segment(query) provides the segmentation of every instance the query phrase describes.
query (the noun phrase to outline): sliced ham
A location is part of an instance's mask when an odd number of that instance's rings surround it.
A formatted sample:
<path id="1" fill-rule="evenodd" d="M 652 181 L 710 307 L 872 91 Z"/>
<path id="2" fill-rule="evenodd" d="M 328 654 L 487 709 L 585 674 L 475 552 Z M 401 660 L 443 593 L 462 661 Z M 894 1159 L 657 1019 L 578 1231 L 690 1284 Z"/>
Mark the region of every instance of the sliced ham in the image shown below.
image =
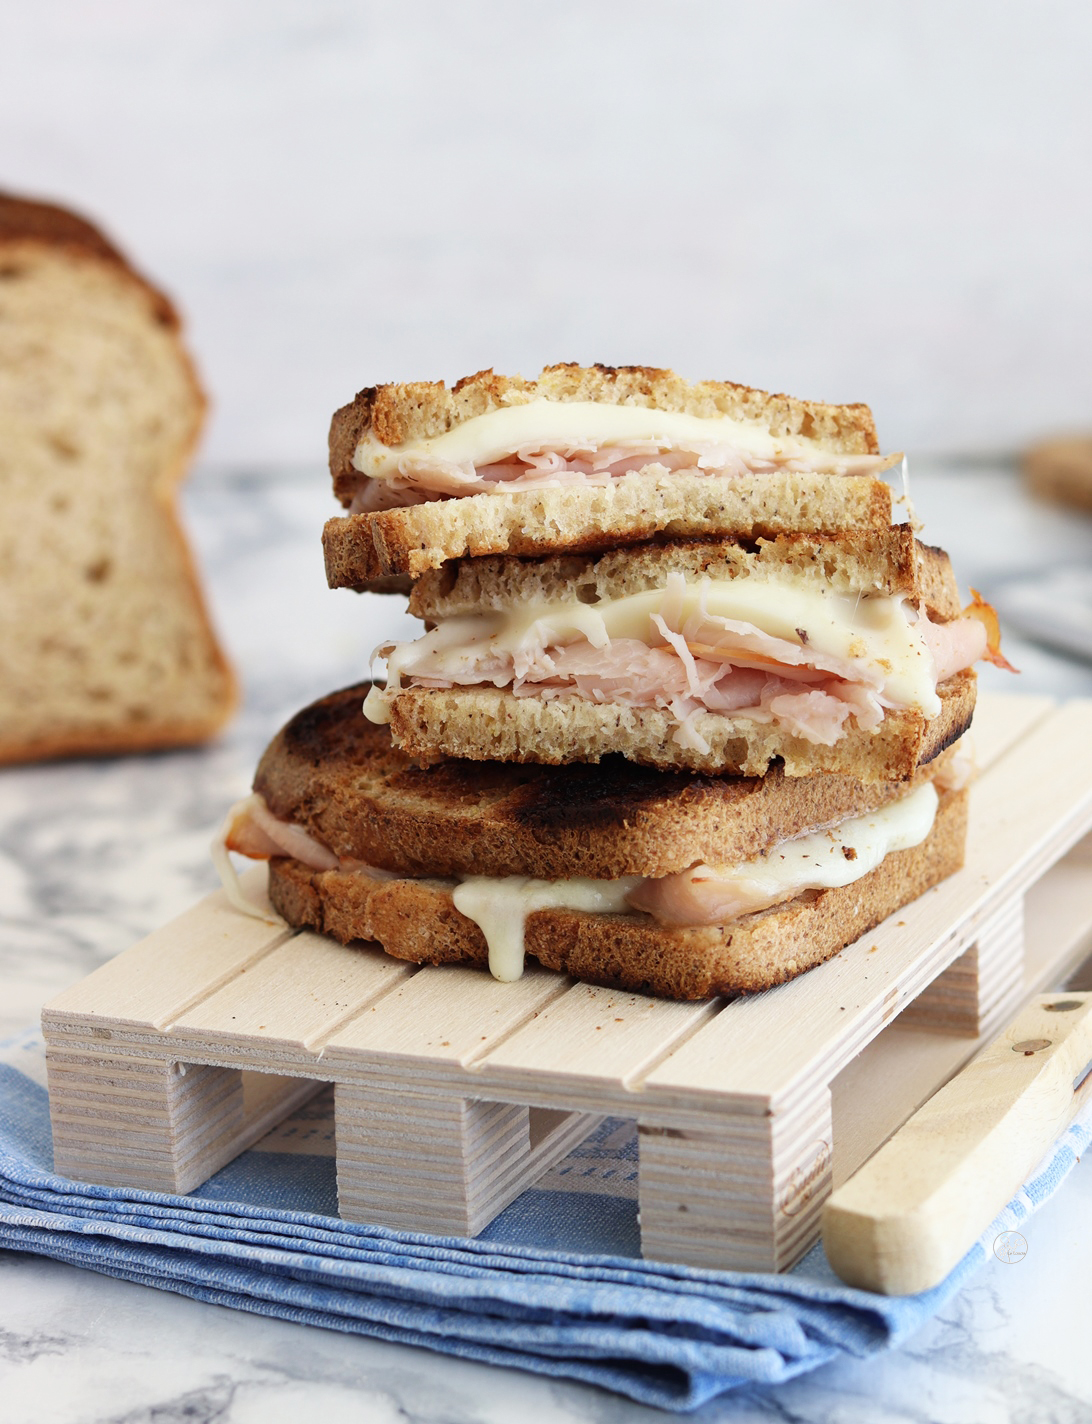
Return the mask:
<path id="1" fill-rule="evenodd" d="M 973 617 L 962 617 L 946 623 L 934 623 L 927 618 L 920 619 L 917 626 L 934 660 L 938 683 L 946 679 L 984 657 L 987 651 L 987 631 L 982 622 Z"/>
<path id="2" fill-rule="evenodd" d="M 768 474 L 781 470 L 830 474 L 834 476 L 878 473 L 890 466 L 891 457 L 828 455 L 764 458 L 726 446 L 700 445 L 684 449 L 664 448 L 655 443 L 628 442 L 601 447 L 591 445 L 560 447 L 528 445 L 501 459 L 480 466 L 431 456 L 404 456 L 398 463 L 397 474 L 384 479 L 367 478 L 349 506 L 353 514 L 483 493 L 507 493 L 527 489 L 556 488 L 577 485 L 606 485 L 633 472 L 653 470 L 669 475 L 681 470 L 693 475 L 740 477 L 747 474 Z"/>
<path id="3" fill-rule="evenodd" d="M 817 648 L 800 629 L 796 640 L 767 633 L 751 623 L 716 615 L 707 608 L 707 589 L 703 586 L 696 606 L 683 574 L 670 573 L 656 611 L 649 614 L 647 635 L 610 638 L 603 616 L 592 605 L 535 618 L 514 646 L 503 644 L 503 614 L 446 619 L 417 642 L 397 646 L 389 661 L 387 690 L 378 697 L 389 702 L 404 681 L 428 689 L 489 685 L 511 689 L 517 697 L 578 697 L 596 702 L 668 710 L 680 725 L 673 734 L 678 744 L 708 751 L 698 720 L 705 713 L 733 714 L 778 724 L 815 745 L 834 746 L 850 723 L 867 732 L 880 726 L 888 710 L 899 705 L 887 681 L 889 662 L 837 655 Z M 935 670 L 934 687 L 985 655 L 987 633 L 981 617 L 965 616 L 941 625 L 903 601 L 903 613 L 920 635 Z"/>
<path id="4" fill-rule="evenodd" d="M 279 855 L 295 859 L 317 872 L 338 868 L 338 857 L 303 828 L 280 820 L 272 815 L 263 797 L 253 794 L 232 806 L 224 839 L 226 848 L 253 859 L 268 859 Z"/>

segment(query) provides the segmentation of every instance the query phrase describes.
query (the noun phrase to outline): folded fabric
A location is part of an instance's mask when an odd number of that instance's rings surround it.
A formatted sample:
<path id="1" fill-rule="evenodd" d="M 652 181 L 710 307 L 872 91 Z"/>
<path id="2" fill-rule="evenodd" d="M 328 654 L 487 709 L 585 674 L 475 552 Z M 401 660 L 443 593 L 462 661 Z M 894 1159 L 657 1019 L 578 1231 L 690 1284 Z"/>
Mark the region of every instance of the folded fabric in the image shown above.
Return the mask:
<path id="1" fill-rule="evenodd" d="M 1022 1222 L 1056 1190 L 1092 1137 L 1092 1109 L 1080 1117 L 945 1282 L 924 1294 L 895 1300 L 838 1283 L 817 1246 L 793 1271 L 782 1275 L 701 1270 L 640 1260 L 636 1251 L 636 1137 L 631 1125 L 612 1119 L 473 1241 L 411 1234 L 343 1222 L 336 1217 L 332 1128 L 320 1099 L 192 1193 L 177 1196 L 75 1183 L 53 1174 L 42 1040 L 34 1031 L 0 1046 L 0 1244 L 225 1306 L 596 1384 L 657 1407 L 685 1412 L 740 1384 L 781 1382 L 845 1353 L 861 1357 L 898 1343 L 920 1326 L 986 1259 L 997 1234 Z"/>

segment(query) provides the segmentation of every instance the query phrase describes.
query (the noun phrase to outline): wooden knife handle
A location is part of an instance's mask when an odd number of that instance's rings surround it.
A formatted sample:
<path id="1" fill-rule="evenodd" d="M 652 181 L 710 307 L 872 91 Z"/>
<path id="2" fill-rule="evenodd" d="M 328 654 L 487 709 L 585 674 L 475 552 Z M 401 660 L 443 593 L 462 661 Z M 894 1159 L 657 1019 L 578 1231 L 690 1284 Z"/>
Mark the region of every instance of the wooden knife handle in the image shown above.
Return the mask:
<path id="1" fill-rule="evenodd" d="M 941 1089 L 825 1204 L 822 1220 L 823 1244 L 832 1267 L 846 1283 L 888 1295 L 912 1294 L 935 1286 L 945 1277 L 1017 1191 L 1090 1094 L 1092 1073 L 1076 1089 L 1074 1085 L 1092 1060 L 1092 993 L 1058 993 L 1036 996 L 1005 1032 Z"/>

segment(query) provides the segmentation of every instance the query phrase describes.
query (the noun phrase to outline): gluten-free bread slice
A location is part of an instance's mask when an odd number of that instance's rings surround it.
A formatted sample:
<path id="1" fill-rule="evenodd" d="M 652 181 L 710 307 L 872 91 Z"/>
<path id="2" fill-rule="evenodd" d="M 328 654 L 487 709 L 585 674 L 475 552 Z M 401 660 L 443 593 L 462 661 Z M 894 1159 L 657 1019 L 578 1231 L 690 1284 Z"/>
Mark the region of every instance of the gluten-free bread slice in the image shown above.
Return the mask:
<path id="1" fill-rule="evenodd" d="M 794 530 L 824 531 L 889 525 L 892 509 L 890 487 L 873 475 L 830 476 L 788 469 L 761 475 L 687 475 L 651 469 L 633 472 L 604 485 L 576 485 L 476 494 L 329 520 L 323 536 L 330 587 L 377 588 L 376 581 L 391 575 L 417 576 L 451 559 L 492 554 L 535 555 L 564 550 L 596 550 L 653 538 L 772 534 Z M 330 466 L 336 494 L 347 507 L 368 479 L 352 462 L 359 441 L 370 435 L 389 446 L 438 435 L 493 410 L 543 399 L 646 407 L 704 417 L 730 416 L 777 436 L 805 441 L 814 451 L 845 455 L 873 455 L 879 448 L 869 407 L 800 400 L 726 382 L 689 383 L 671 371 L 640 367 L 610 368 L 566 364 L 548 368 L 534 381 L 483 371 L 448 388 L 442 383 L 421 382 L 368 388 L 334 415 L 330 432 Z"/>
<path id="2" fill-rule="evenodd" d="M 0 762 L 162 747 L 205 740 L 225 722 L 235 702 L 233 678 L 211 630 L 175 506 L 176 494 L 202 425 L 205 403 L 172 306 L 94 227 L 62 208 L 0 195 L 0 626 Z"/>

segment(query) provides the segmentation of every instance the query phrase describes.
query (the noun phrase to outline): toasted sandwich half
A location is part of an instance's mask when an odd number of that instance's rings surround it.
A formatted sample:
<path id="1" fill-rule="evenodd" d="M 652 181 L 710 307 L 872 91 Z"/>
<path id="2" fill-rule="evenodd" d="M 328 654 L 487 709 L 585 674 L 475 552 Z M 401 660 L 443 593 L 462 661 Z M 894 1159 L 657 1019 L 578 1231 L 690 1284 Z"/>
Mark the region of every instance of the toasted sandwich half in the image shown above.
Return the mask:
<path id="1" fill-rule="evenodd" d="M 817 965 L 963 864 L 969 765 L 961 748 L 953 747 L 905 783 L 863 783 L 847 776 L 737 778 L 654 772 L 611 757 L 599 766 L 525 767 L 450 762 L 423 769 L 393 747 L 387 729 L 366 722 L 359 709 L 367 687 L 357 685 L 322 700 L 293 717 L 262 757 L 251 796 L 231 810 L 216 848 L 227 888 L 239 907 L 260 914 L 241 894 L 226 849 L 269 861 L 271 902 L 289 923 L 323 931 L 342 941 L 375 940 L 391 955 L 414 963 L 486 963 L 499 979 L 519 978 L 525 955 L 581 979 L 683 1000 L 767 988 Z"/>
<path id="2" fill-rule="evenodd" d="M 369 693 L 365 715 L 391 726 L 394 743 L 423 762 L 448 757 L 555 764 L 590 761 L 615 752 L 647 766 L 760 776 L 776 761 L 790 777 L 837 771 L 863 780 L 905 780 L 963 733 L 974 712 L 976 659 L 991 655 L 988 606 L 976 601 L 964 617 L 947 555 L 917 542 L 906 525 L 882 531 L 644 545 L 603 554 L 461 560 L 418 580 L 409 607 L 430 630 L 414 641 L 379 649 L 387 659 L 387 686 Z"/>
<path id="3" fill-rule="evenodd" d="M 902 455 L 881 456 L 869 407 L 798 400 L 725 382 L 689 383 L 668 370 L 580 366 L 550 366 L 534 381 L 482 372 L 448 389 L 442 382 L 369 387 L 334 415 L 330 432 L 330 465 L 336 493 L 350 514 L 328 522 L 323 536 L 330 587 L 391 588 L 463 556 L 597 550 L 656 538 L 762 534 L 886 527 L 891 521 L 893 497 L 881 473 L 902 461 Z"/>

